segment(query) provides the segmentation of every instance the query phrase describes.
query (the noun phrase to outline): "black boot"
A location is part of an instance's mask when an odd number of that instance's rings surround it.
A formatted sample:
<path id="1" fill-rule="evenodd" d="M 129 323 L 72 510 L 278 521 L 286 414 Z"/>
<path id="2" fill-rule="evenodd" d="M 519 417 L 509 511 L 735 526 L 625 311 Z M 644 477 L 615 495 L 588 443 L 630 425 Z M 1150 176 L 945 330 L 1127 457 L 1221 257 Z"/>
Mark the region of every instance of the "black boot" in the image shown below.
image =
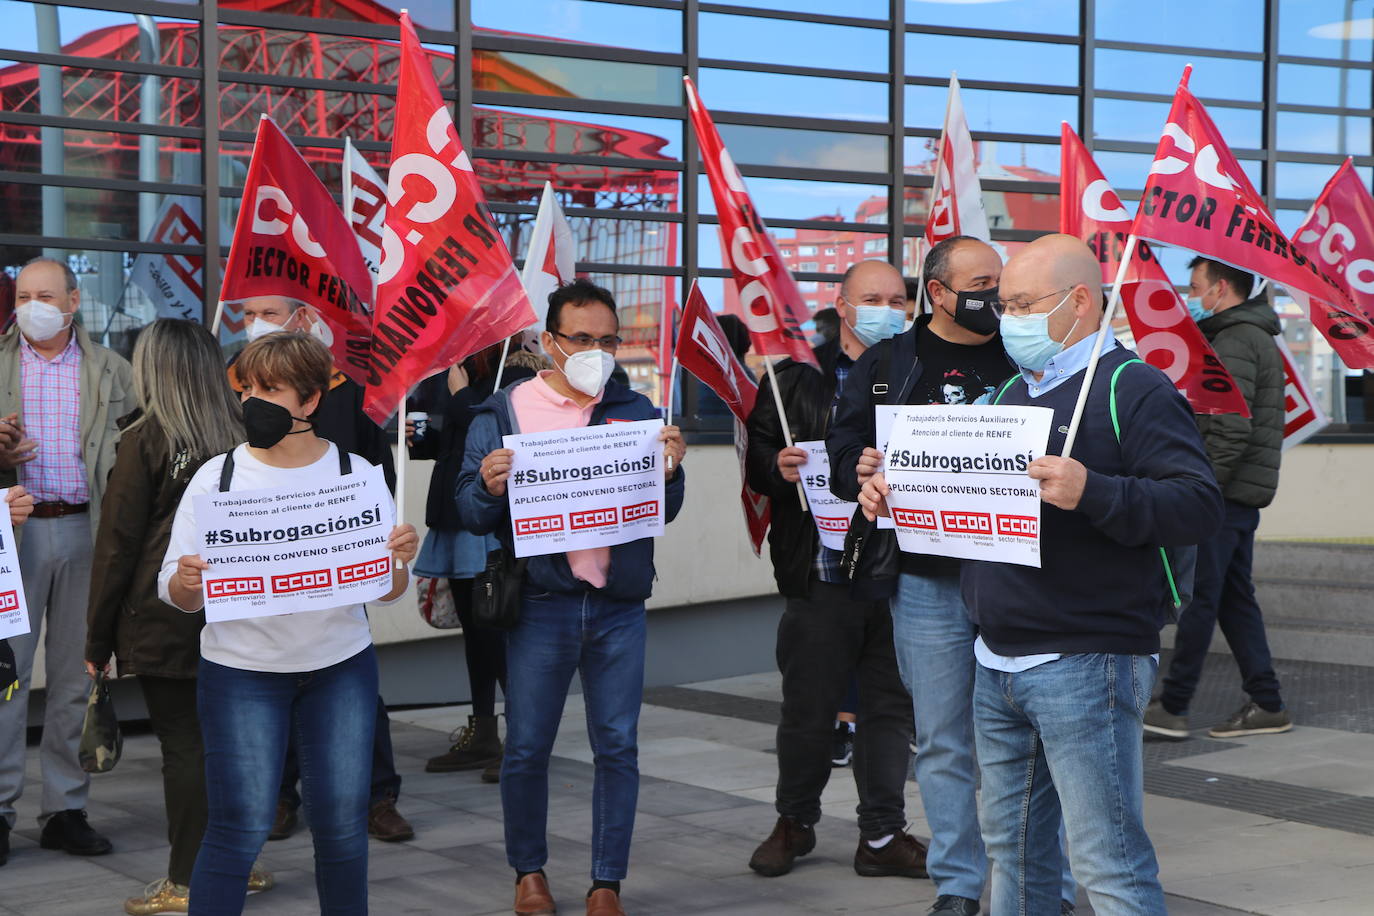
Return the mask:
<path id="1" fill-rule="evenodd" d="M 425 768 L 427 772 L 452 772 L 485 768 L 501 759 L 502 745 L 498 735 L 497 720 L 496 716 L 469 716 L 468 724 L 460 729 L 454 736 L 454 742 L 449 751 L 428 760 Z"/>

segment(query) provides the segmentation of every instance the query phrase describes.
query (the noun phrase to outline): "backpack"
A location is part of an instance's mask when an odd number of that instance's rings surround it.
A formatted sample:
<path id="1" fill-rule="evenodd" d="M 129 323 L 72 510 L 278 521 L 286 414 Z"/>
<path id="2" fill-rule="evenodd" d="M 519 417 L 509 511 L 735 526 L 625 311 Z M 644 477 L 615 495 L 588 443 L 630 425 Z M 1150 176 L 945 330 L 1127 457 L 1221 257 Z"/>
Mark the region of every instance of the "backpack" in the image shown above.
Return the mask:
<path id="1" fill-rule="evenodd" d="M 1197 545 L 1158 548 L 1168 589 L 1165 602 L 1166 623 L 1177 623 L 1180 616 L 1192 601 L 1197 555 Z M 1113 371 L 1109 385 L 1109 411 L 1113 429 L 1118 445 L 1121 441 L 1121 432 L 1118 414 L 1116 392 L 1118 377 L 1128 365 L 1145 362 L 1137 357 L 1124 362 Z M 1002 385 L 992 403 L 999 403 L 1003 395 L 1020 376 L 1015 374 Z"/>

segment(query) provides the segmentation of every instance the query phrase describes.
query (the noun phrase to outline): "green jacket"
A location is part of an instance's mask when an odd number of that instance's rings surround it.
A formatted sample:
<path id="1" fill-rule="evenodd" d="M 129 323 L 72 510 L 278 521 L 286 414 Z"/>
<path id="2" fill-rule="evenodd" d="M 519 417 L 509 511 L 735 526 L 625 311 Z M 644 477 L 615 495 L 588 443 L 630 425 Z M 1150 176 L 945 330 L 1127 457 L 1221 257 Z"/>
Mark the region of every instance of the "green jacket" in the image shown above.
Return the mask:
<path id="1" fill-rule="evenodd" d="M 106 482 L 115 460 L 115 445 L 120 433 L 116 421 L 135 408 L 131 365 L 116 353 L 93 342 L 83 327 L 77 324 L 73 326 L 82 355 L 80 402 L 80 423 L 83 441 L 83 456 L 90 495 L 90 516 L 92 539 L 97 534 L 99 523 L 99 509 Z M 16 325 L 0 338 L 0 417 L 16 412 L 23 421 L 23 399 L 21 389 L 20 333 Z M 0 487 L 18 484 L 17 471 L 0 471 Z"/>
<path id="2" fill-rule="evenodd" d="M 1262 298 L 1253 298 L 1198 323 L 1240 390 L 1253 416 L 1245 419 L 1237 414 L 1198 415 L 1197 422 L 1225 500 L 1249 507 L 1262 508 L 1272 503 L 1278 484 L 1283 437 L 1285 377 L 1281 355 L 1273 337 L 1281 333 L 1279 319 L 1271 306 Z"/>

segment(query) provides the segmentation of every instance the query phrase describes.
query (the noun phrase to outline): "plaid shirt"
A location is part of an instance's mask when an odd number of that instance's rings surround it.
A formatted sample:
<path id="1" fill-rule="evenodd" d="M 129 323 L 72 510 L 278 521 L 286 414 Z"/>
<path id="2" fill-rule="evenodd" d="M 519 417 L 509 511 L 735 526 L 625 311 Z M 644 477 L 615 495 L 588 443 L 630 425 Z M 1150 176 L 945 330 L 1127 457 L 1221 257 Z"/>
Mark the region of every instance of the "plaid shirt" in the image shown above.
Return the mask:
<path id="1" fill-rule="evenodd" d="M 842 551 L 836 550 L 819 545 L 813 567 L 820 581 L 828 583 L 844 583 L 848 580 L 841 566 Z M 841 351 L 837 360 L 835 369 L 836 381 L 835 393 L 830 410 L 830 421 L 833 422 L 835 411 L 839 402 L 848 375 L 854 364 L 852 360 Z"/>
<path id="2" fill-rule="evenodd" d="M 38 443 L 37 458 L 19 466 L 19 481 L 34 497 L 37 502 L 62 501 L 75 504 L 87 503 L 90 497 L 83 455 L 80 422 L 81 391 L 80 384 L 82 352 L 72 332 L 67 347 L 51 362 L 39 355 L 21 334 L 21 386 L 24 424 L 28 437 Z"/>

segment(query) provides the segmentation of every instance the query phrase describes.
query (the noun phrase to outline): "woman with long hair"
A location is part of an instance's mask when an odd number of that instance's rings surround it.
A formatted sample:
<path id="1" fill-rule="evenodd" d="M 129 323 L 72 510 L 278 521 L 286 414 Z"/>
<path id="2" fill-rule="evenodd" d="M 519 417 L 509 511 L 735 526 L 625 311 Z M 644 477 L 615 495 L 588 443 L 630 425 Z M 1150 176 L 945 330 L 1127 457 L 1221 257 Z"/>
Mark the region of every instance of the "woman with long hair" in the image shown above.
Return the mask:
<path id="1" fill-rule="evenodd" d="M 210 622 L 202 630 L 197 700 L 205 748 L 209 819 L 192 874 L 189 912 L 195 916 L 235 916 L 242 912 L 251 868 L 273 825 L 289 734 L 295 738 L 302 778 L 302 791 L 315 851 L 315 879 L 322 916 L 353 916 L 367 913 L 368 804 L 378 685 L 377 661 L 364 606 L 354 603 L 320 610 Z M 211 567 L 200 557 L 195 497 L 206 494 L 292 487 L 313 488 L 340 481 L 371 466 L 315 434 L 314 419 L 330 385 L 333 357 L 317 339 L 301 333 L 283 332 L 264 336 L 245 347 L 236 365 L 243 388 L 246 444 L 208 460 L 192 478 L 178 506 L 158 579 L 160 597 L 190 614 L 204 607 L 203 573 Z M 385 548 L 393 561 L 389 591 L 379 602 L 392 602 L 405 591 L 419 538 L 411 525 L 397 525 L 390 531 Z"/>
<path id="2" fill-rule="evenodd" d="M 119 421 L 123 432 L 102 505 L 102 515 L 94 548 L 85 656 L 88 673 L 106 670 L 113 655 L 120 675 L 136 675 L 162 753 L 164 793 L 170 848 L 167 876 L 151 883 L 142 896 L 126 900 L 125 911 L 133 915 L 187 912 L 188 885 L 207 817 L 203 748 L 196 708 L 196 679 L 203 614 L 185 614 L 159 600 L 156 580 L 170 536 L 173 518 L 185 488 L 200 465 L 244 439 L 241 409 L 225 378 L 221 350 L 212 335 L 196 322 L 162 318 L 141 331 L 133 352 L 133 383 L 138 409 Z M 271 886 L 271 876 L 259 871 L 253 877 L 254 892 Z"/>

